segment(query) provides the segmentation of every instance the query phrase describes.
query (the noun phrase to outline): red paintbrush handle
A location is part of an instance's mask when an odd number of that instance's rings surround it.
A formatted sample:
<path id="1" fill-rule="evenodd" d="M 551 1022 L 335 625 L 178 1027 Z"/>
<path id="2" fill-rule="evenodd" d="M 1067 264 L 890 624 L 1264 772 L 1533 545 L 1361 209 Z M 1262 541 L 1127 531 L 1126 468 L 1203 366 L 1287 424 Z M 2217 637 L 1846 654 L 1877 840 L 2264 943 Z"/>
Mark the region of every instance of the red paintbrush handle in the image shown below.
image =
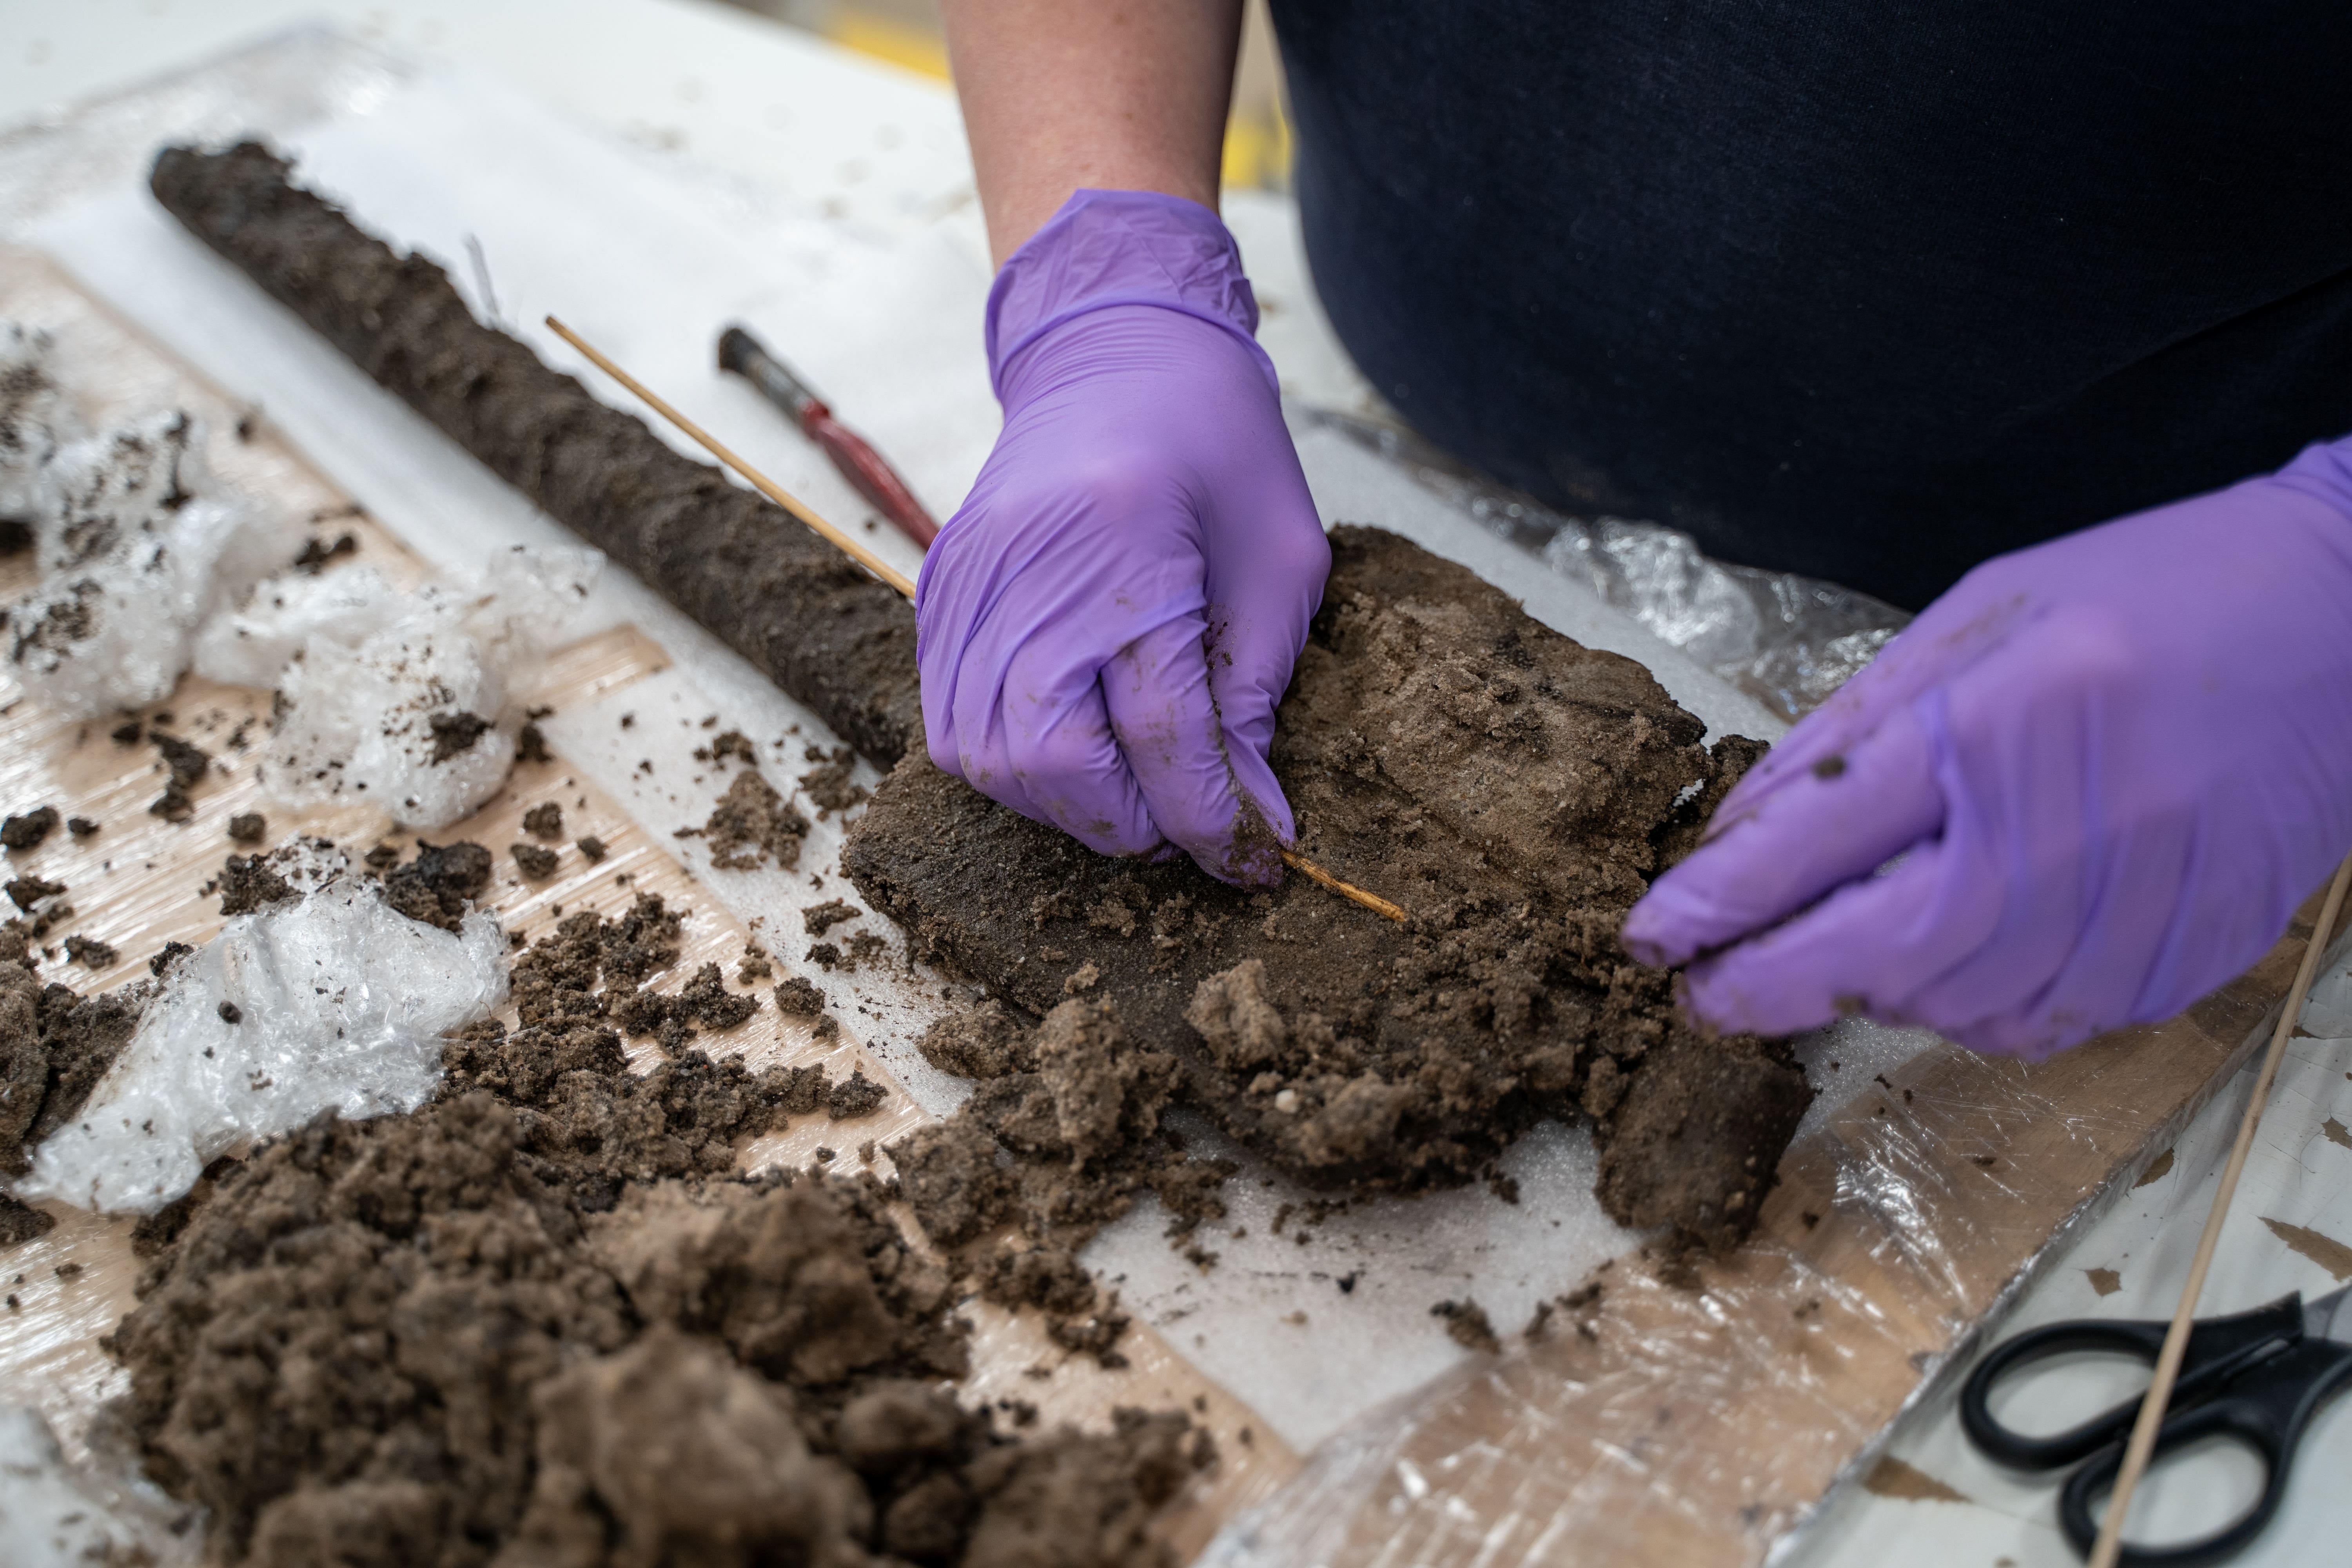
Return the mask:
<path id="1" fill-rule="evenodd" d="M 870 446 L 835 418 L 822 403 L 812 402 L 800 411 L 799 420 L 804 431 L 822 446 L 840 471 L 867 501 L 921 547 L 927 549 L 939 531 L 938 526 L 898 474 Z"/>

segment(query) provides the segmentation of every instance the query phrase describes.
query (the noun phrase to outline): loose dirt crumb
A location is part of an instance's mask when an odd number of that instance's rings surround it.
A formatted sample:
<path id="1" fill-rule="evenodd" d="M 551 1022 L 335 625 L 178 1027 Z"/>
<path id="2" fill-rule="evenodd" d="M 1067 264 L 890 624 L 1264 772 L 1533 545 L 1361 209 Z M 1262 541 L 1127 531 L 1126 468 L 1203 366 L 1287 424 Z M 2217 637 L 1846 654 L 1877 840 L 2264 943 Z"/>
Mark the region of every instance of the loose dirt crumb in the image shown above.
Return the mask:
<path id="1" fill-rule="evenodd" d="M 210 754 L 188 742 L 151 727 L 149 737 L 162 755 L 169 775 L 163 794 L 148 806 L 149 813 L 173 823 L 186 821 L 194 813 L 191 791 L 209 773 Z M 153 722 L 161 724 L 166 716 L 159 714 Z"/>
<path id="2" fill-rule="evenodd" d="M 1432 1315 L 1444 1320 L 1448 1336 L 1465 1349 L 1490 1353 L 1500 1352 L 1500 1342 L 1484 1309 L 1473 1300 L 1465 1299 L 1458 1302 L 1451 1300 L 1442 1301 L 1432 1309 Z"/>
<path id="3" fill-rule="evenodd" d="M 263 814 L 257 812 L 236 814 L 231 817 L 226 827 L 226 835 L 232 842 L 249 844 L 260 842 L 267 835 L 267 820 Z"/>
<path id="4" fill-rule="evenodd" d="M 297 889 L 273 868 L 267 855 L 242 856 L 230 854 L 215 884 L 221 896 L 219 911 L 225 918 L 246 914 L 299 896 Z"/>
<path id="5" fill-rule="evenodd" d="M 37 847 L 59 822 L 59 813 L 54 806 L 43 805 L 26 813 L 8 816 L 0 825 L 0 845 L 11 850 L 29 849 Z"/>
<path id="6" fill-rule="evenodd" d="M 95 971 L 110 968 L 120 960 L 116 948 L 102 941 L 79 933 L 71 933 L 65 937 L 63 945 L 70 960 Z"/>
<path id="7" fill-rule="evenodd" d="M 863 912 L 843 900 L 835 899 L 816 905 L 805 907 L 801 910 L 806 933 L 812 936 L 822 936 L 835 925 L 858 920 Z"/>
<path id="8" fill-rule="evenodd" d="M 94 820 L 78 816 L 68 817 L 67 824 L 69 834 L 76 839 L 87 838 L 100 831 L 101 824 Z"/>
<path id="9" fill-rule="evenodd" d="M 28 914 L 34 912 L 36 905 L 68 891 L 68 884 L 28 874 L 9 880 L 4 885 L 7 895 L 19 910 Z"/>
<path id="10" fill-rule="evenodd" d="M 488 887 L 494 864 L 489 851 L 481 845 L 464 840 L 437 847 L 419 838 L 415 858 L 388 871 L 384 877 L 386 901 L 407 917 L 453 931 L 457 930 L 472 900 L 479 898 Z"/>
<path id="11" fill-rule="evenodd" d="M 522 817 L 522 827 L 535 837 L 551 840 L 561 838 L 563 833 L 563 819 L 560 803 L 550 801 L 530 808 Z"/>
<path id="12" fill-rule="evenodd" d="M 553 759 L 541 726 L 536 721 L 526 721 L 518 731 L 516 749 L 516 760 L 518 763 L 550 763 Z"/>
<path id="13" fill-rule="evenodd" d="M 510 854 L 518 868 L 525 878 L 530 880 L 544 880 L 554 876 L 558 868 L 560 856 L 556 849 L 516 841 L 510 847 Z"/>
<path id="14" fill-rule="evenodd" d="M 832 812 L 851 810 L 869 797 L 869 790 L 852 782 L 856 758 L 848 747 L 835 747 L 830 753 L 812 745 L 805 750 L 805 760 L 820 764 L 798 778 L 799 787 L 818 808 L 819 820 L 824 820 Z"/>
<path id="15" fill-rule="evenodd" d="M 43 984 L 21 935 L 0 930 L 0 1175 L 19 1176 L 29 1171 L 31 1152 L 54 1131 L 71 1121 L 133 1032 L 144 997 L 143 992 L 127 988 L 87 998 L 60 984 Z"/>
<path id="16" fill-rule="evenodd" d="M 47 1233 L 56 1224 L 55 1217 L 46 1211 L 31 1207 L 0 1193 L 0 1248 L 16 1247 Z M 16 1307 L 16 1297 L 7 1299 L 12 1309 Z"/>
<path id="17" fill-rule="evenodd" d="M 887 1098 L 887 1091 L 879 1085 L 866 1078 L 861 1067 L 854 1068 L 849 1078 L 834 1084 L 827 1096 L 827 1114 L 832 1121 L 852 1120 L 874 1114 Z"/>
<path id="18" fill-rule="evenodd" d="M 774 791 L 758 772 L 748 769 L 738 775 L 701 828 L 681 829 L 678 837 L 703 837 L 709 845 L 714 868 L 753 870 L 772 858 L 779 869 L 795 868 L 810 824 L 806 817 Z"/>
<path id="19" fill-rule="evenodd" d="M 355 534 L 347 531 L 338 534 L 331 544 L 316 535 L 310 536 L 292 563 L 294 569 L 315 575 L 330 563 L 356 554 L 360 546 Z"/>
<path id="20" fill-rule="evenodd" d="M 587 836 L 575 841 L 575 847 L 591 864 L 600 863 L 609 853 L 608 847 L 602 838 L 594 836 Z"/>

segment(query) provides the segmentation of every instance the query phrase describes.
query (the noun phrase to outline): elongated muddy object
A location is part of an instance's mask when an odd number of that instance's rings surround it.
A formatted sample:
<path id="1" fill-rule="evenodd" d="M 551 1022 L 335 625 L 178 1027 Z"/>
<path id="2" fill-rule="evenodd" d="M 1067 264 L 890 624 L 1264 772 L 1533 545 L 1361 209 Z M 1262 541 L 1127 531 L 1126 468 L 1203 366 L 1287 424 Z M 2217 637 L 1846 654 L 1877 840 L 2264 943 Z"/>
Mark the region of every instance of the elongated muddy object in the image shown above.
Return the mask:
<path id="1" fill-rule="evenodd" d="M 478 321 L 440 266 L 419 255 L 399 256 L 331 204 L 290 183 L 291 163 L 250 141 L 216 153 L 173 146 L 157 156 L 150 188 L 168 211 L 354 362 L 543 509 L 622 564 L 818 714 L 856 750 L 887 769 L 920 732 L 913 609 L 777 507 L 666 445 L 636 417 L 596 401 L 574 378 L 544 365 L 526 343 Z"/>

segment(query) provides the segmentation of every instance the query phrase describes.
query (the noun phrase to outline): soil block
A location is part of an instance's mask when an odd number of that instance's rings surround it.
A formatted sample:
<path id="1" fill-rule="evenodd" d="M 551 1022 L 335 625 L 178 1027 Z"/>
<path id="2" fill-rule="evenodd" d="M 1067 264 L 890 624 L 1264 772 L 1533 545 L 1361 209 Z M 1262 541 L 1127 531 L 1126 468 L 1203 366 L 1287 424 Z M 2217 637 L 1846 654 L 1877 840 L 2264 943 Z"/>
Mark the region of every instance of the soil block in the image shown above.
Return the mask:
<path id="1" fill-rule="evenodd" d="M 1299 822 L 1300 849 L 1336 875 L 1399 902 L 1412 918 L 1398 925 L 1295 876 L 1272 893 L 1231 889 L 1183 861 L 1112 860 L 988 800 L 911 748 L 848 836 L 843 866 L 870 904 L 907 926 L 917 949 L 1039 1016 L 1072 995 L 1112 998 L 1136 1047 L 1171 1053 L 1183 1066 L 1179 1094 L 1294 1177 L 1323 1188 L 1412 1190 L 1485 1177 L 1511 1139 L 1539 1118 L 1592 1114 L 1605 1152 L 1601 1198 L 1616 1217 L 1720 1245 L 1745 1232 L 1811 1094 L 1784 1047 L 1747 1037 L 1703 1040 L 1675 1016 L 1670 973 L 1635 965 L 1616 940 L 1623 914 L 1762 747 L 1733 736 L 1708 752 L 1701 721 L 1677 706 L 1641 665 L 1553 633 L 1468 571 L 1379 530 L 1343 526 L 1333 533 L 1334 572 L 1277 721 L 1273 762 Z"/>
<path id="2" fill-rule="evenodd" d="M 150 185 L 163 207 L 357 363 L 551 515 L 577 531 L 751 661 L 866 755 L 888 767 L 919 731 L 913 611 L 905 602 L 775 505 L 670 448 L 635 417 L 598 402 L 574 378 L 546 367 L 524 342 L 476 321 L 441 268 L 420 255 L 401 256 L 352 224 L 339 208 L 289 183 L 289 162 L 247 142 L 219 153 L 169 147 L 157 157 Z"/>

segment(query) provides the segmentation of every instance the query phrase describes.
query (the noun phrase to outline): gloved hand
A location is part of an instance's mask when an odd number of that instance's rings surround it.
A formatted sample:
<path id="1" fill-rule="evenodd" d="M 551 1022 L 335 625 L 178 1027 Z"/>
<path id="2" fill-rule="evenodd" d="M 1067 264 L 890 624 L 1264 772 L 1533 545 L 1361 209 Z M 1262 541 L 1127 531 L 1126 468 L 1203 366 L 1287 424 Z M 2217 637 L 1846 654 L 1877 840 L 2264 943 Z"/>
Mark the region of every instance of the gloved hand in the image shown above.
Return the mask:
<path id="1" fill-rule="evenodd" d="M 2308 448 L 2280 473 L 2120 520 L 1984 563 L 1934 604 L 1827 704 L 1797 726 L 1722 803 L 1703 847 L 1659 879 L 1625 922 L 1624 942 L 1644 963 L 1686 963 L 1689 1008 L 1717 1027 L 1782 1035 L 1857 1011 L 1890 1023 L 1924 1025 L 1977 1049 L 2042 1056 L 2118 1026 L 2168 1017 L 2257 961 L 2352 843 L 2352 439 Z"/>
<path id="2" fill-rule="evenodd" d="M 1223 879 L 1264 885 L 1281 879 L 1277 847 L 1294 837 L 1293 817 L 1266 761 L 1276 714 L 1328 572 L 1328 548 L 1282 416 L 1272 363 L 1253 339 L 1258 314 L 1234 242 L 1213 213 L 1188 200 L 1146 193 L 1080 191 L 1004 265 L 989 297 L 986 343 L 1005 425 L 971 493 L 929 552 L 918 584 L 919 655 L 926 731 L 932 760 L 997 800 L 1108 855 L 1149 855 L 1172 843 Z"/>

